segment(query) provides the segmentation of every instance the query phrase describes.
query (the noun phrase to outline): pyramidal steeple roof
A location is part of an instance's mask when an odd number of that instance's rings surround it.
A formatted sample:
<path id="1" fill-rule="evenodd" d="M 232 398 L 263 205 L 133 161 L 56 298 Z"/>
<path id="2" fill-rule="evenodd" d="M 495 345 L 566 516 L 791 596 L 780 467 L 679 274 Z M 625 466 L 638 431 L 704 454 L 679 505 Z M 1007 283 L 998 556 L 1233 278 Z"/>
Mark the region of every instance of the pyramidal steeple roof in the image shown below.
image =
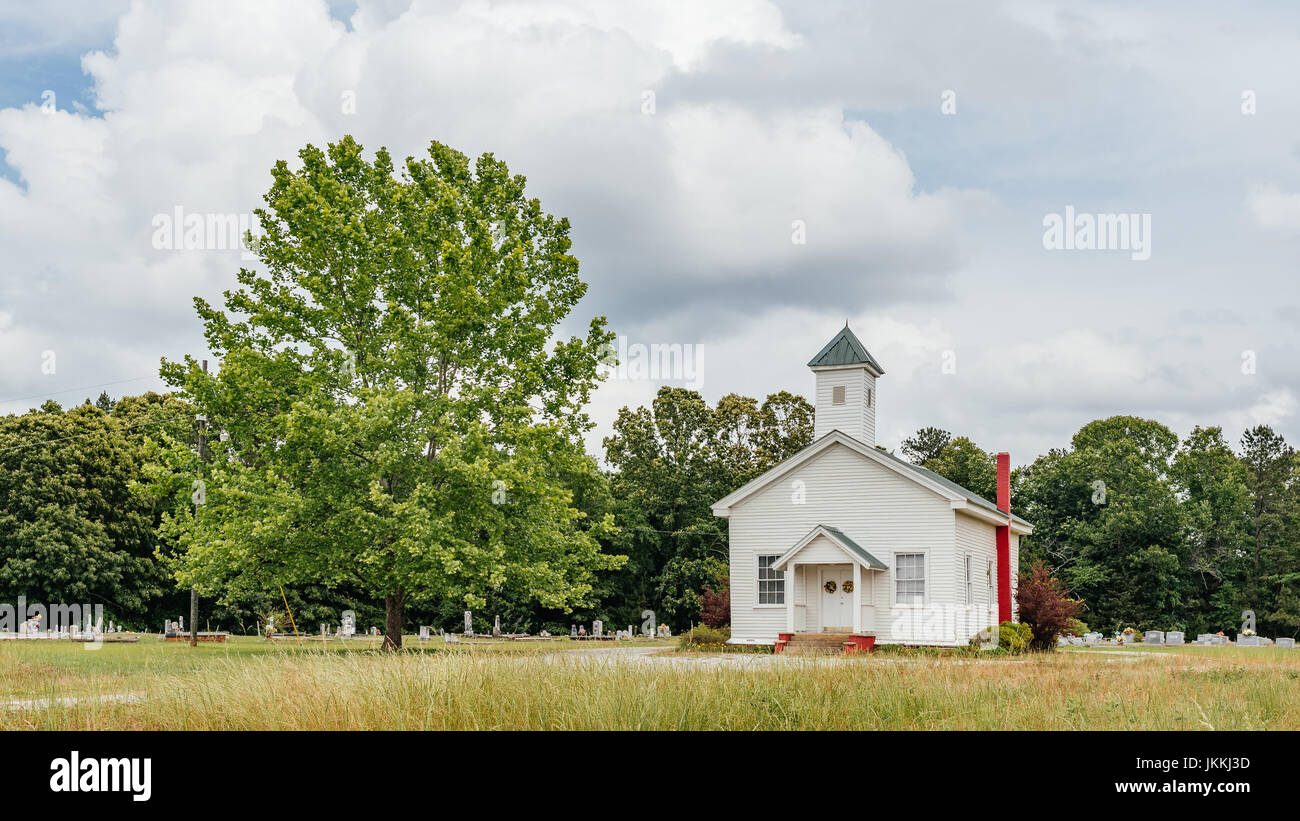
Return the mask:
<path id="1" fill-rule="evenodd" d="M 807 365 L 812 368 L 857 365 L 867 365 L 877 377 L 884 374 L 883 369 L 849 328 L 847 322 L 845 326 Z"/>

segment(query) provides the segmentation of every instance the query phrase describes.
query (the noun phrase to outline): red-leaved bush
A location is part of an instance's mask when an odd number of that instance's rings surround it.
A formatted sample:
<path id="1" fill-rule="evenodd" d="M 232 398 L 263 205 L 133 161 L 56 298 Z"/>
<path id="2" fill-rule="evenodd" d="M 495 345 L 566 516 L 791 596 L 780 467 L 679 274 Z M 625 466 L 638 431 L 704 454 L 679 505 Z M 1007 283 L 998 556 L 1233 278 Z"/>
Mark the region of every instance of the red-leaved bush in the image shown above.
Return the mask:
<path id="1" fill-rule="evenodd" d="M 726 575 L 720 575 L 714 588 L 706 587 L 702 590 L 701 603 L 701 619 L 706 626 L 715 629 L 730 626 L 730 603 L 729 580 Z"/>
<path id="2" fill-rule="evenodd" d="M 1069 598 L 1069 591 L 1061 580 L 1053 576 L 1043 563 L 1039 562 L 1033 565 L 1027 573 L 1020 573 L 1016 596 L 1020 622 L 1030 625 L 1033 635 L 1032 648 L 1043 650 L 1054 650 L 1059 636 L 1072 625 L 1077 618 L 1081 602 Z"/>

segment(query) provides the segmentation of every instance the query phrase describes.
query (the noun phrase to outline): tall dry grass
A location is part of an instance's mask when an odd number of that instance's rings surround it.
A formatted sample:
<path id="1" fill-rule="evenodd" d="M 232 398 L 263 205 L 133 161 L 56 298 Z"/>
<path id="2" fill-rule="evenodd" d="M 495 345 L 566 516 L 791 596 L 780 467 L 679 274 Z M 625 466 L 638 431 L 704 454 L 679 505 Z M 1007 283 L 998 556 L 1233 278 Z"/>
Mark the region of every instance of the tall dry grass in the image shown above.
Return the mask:
<path id="1" fill-rule="evenodd" d="M 1140 658 L 1093 653 L 1061 653 L 1021 660 L 897 659 L 870 658 L 823 663 L 769 658 L 743 664 L 689 659 L 614 660 L 583 653 L 509 655 L 464 653 L 406 655 L 309 653 L 222 657 L 196 671 L 164 672 L 139 680 L 141 701 L 133 703 L 84 702 L 0 713 L 0 728 L 219 730 L 708 730 L 792 729 L 851 730 L 1146 729 L 1300 729 L 1300 654 L 1227 648 L 1227 653 L 1153 654 Z"/>

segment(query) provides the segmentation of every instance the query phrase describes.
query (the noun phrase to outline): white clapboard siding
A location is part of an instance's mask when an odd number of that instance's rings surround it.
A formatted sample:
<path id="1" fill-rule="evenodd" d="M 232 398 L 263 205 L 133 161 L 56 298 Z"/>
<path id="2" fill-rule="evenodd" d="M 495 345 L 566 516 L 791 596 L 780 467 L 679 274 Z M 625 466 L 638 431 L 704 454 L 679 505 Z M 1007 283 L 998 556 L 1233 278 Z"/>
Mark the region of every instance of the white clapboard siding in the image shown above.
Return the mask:
<path id="1" fill-rule="evenodd" d="M 859 367 L 842 368 L 816 372 L 816 386 L 814 428 L 814 439 L 818 439 L 833 430 L 838 430 L 872 446 L 876 443 L 875 430 L 877 398 L 875 394 L 876 379 L 865 368 Z M 833 391 L 835 387 L 845 387 L 845 402 L 840 405 L 833 404 Z"/>
<path id="2" fill-rule="evenodd" d="M 757 556 L 783 554 L 818 524 L 836 527 L 891 569 L 874 575 L 870 587 L 874 614 L 863 630 L 876 633 L 878 643 L 917 641 L 910 619 L 904 618 L 912 609 L 895 607 L 892 570 L 897 553 L 923 553 L 926 557 L 927 603 L 953 603 L 959 591 L 954 571 L 955 515 L 948 500 L 845 446 L 837 443 L 774 483 L 751 495 L 731 508 L 729 520 L 731 564 L 732 637 L 735 642 L 772 643 L 787 626 L 787 606 L 757 604 Z M 786 595 L 791 595 L 794 584 L 787 579 Z M 957 643 L 956 635 L 945 641 L 925 643 Z"/>
<path id="3" fill-rule="evenodd" d="M 964 579 L 964 557 L 969 554 L 972 558 L 973 602 L 967 610 L 970 626 L 976 625 L 957 638 L 967 640 L 981 629 L 991 626 L 996 622 L 997 600 L 996 527 L 989 523 L 958 512 L 955 519 L 957 553 L 956 564 Z M 993 588 L 989 590 L 987 569 L 989 560 L 993 562 Z M 965 593 L 964 588 L 958 601 L 964 605 Z"/>

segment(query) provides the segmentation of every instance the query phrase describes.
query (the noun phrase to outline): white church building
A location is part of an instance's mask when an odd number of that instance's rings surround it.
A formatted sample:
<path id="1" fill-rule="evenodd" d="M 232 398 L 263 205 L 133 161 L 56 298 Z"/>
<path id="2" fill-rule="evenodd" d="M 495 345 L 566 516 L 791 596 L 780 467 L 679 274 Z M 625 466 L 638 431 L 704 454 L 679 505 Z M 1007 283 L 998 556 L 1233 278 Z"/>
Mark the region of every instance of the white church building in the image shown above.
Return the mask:
<path id="1" fill-rule="evenodd" d="M 729 520 L 732 643 L 777 645 L 804 642 L 856 643 L 858 648 L 887 643 L 962 645 L 982 629 L 1014 618 L 1012 585 L 1018 571 L 1019 538 L 1032 532 L 1031 524 L 1009 512 L 1009 455 L 998 453 L 998 501 L 994 503 L 930 471 L 893 456 L 876 445 L 877 385 L 885 371 L 846 325 L 808 364 L 816 377 L 814 443 L 714 504 L 713 514 Z"/>

